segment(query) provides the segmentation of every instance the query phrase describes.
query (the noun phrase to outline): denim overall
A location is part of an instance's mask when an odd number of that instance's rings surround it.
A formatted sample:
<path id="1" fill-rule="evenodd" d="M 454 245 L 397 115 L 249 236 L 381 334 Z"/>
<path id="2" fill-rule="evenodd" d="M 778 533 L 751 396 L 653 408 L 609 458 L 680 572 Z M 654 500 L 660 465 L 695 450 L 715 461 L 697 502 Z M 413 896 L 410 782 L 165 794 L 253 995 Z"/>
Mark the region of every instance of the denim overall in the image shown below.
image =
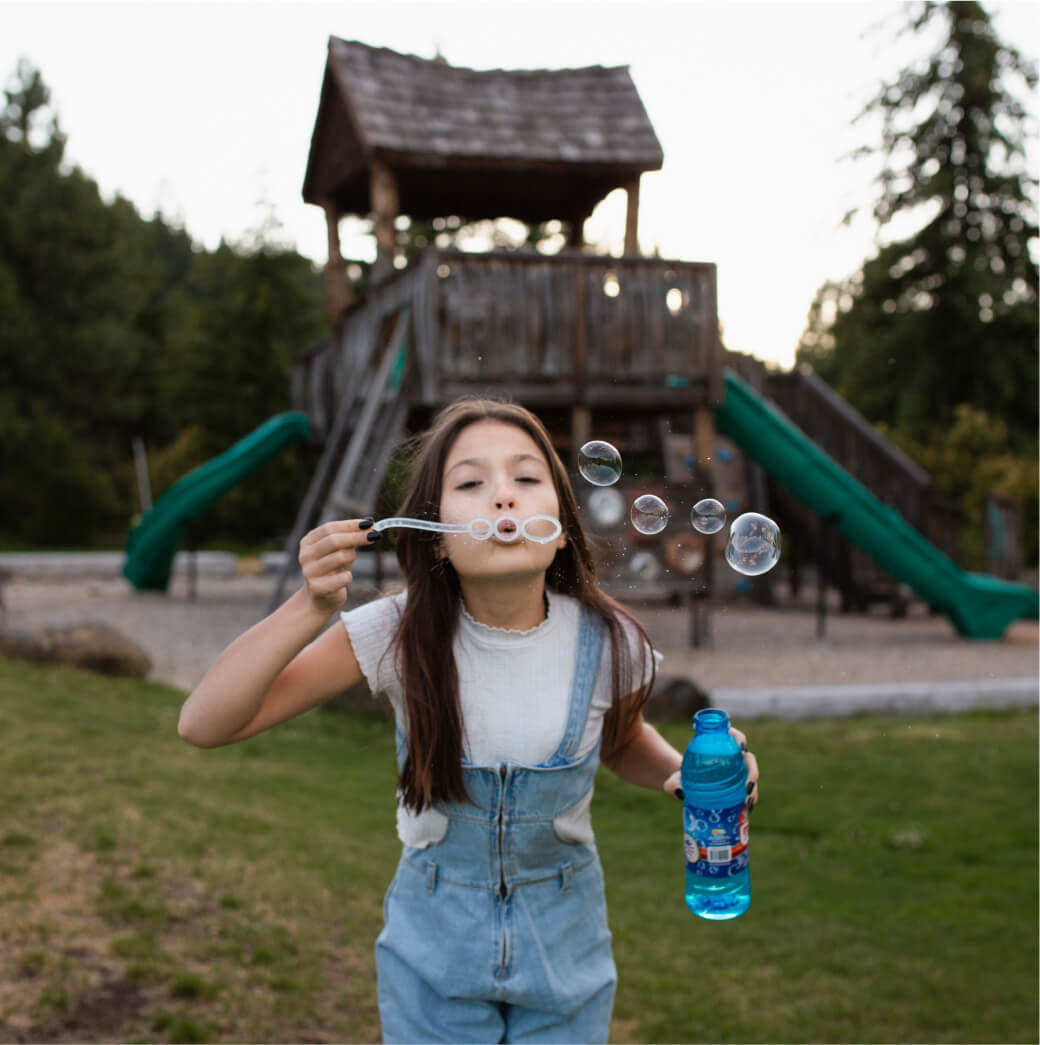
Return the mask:
<path id="1" fill-rule="evenodd" d="M 575 805 L 591 790 L 599 761 L 599 745 L 579 762 L 572 757 L 582 738 L 600 662 L 605 626 L 597 614 L 583 608 L 567 726 L 556 753 L 537 767 L 508 762 L 482 767 L 463 761 L 464 781 L 474 804 L 459 802 L 437 804 L 449 821 L 443 840 L 421 850 L 406 846 L 384 902 L 385 927 L 375 943 L 384 1042 L 607 1042 L 616 981 L 599 859 L 594 845 L 560 841 L 552 821 Z M 403 759 L 405 741 L 398 726 L 398 758 Z"/>

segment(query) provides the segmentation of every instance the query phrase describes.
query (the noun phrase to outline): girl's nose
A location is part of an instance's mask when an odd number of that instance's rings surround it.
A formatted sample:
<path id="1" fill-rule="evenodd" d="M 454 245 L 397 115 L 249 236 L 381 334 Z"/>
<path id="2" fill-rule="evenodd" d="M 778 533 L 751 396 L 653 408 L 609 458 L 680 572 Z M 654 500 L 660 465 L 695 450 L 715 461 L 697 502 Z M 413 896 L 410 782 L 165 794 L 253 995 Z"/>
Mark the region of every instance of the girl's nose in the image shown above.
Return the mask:
<path id="1" fill-rule="evenodd" d="M 493 502 L 496 510 L 501 511 L 507 508 L 511 509 L 516 507 L 514 492 L 510 487 L 509 481 L 502 481 L 497 484 L 498 488 L 493 491 L 494 495 Z"/>

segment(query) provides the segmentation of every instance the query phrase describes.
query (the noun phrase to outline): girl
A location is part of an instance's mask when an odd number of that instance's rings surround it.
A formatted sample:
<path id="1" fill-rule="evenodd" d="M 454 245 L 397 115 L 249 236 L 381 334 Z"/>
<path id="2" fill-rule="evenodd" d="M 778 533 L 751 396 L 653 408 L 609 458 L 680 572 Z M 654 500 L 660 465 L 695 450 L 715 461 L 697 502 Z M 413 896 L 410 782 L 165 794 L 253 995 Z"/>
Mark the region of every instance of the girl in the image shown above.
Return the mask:
<path id="1" fill-rule="evenodd" d="M 543 425 L 525 408 L 499 401 L 465 399 L 446 408 L 417 444 L 410 485 L 400 515 L 461 524 L 481 516 L 502 527 L 487 541 L 465 534 L 399 529 L 395 548 L 407 590 L 340 614 L 343 627 L 322 628 L 345 604 L 357 547 L 374 536 L 371 519 L 330 522 L 309 533 L 299 546 L 304 585 L 284 605 L 229 645 L 186 701 L 179 720 L 180 737 L 204 748 L 243 740 L 320 704 L 365 678 L 374 692 L 388 695 L 396 716 L 399 774 L 398 828 L 403 853 L 384 905 L 386 923 L 376 945 L 380 1013 L 386 1042 L 606 1042 L 616 979 L 607 925 L 602 876 L 588 813 L 599 761 L 628 782 L 676 794 L 682 756 L 641 717 L 653 683 L 656 654 L 642 625 L 598 587 L 570 481 Z M 558 536 L 543 543 L 512 531 L 532 515 L 550 516 L 562 525 Z M 750 804 L 757 799 L 758 764 L 749 752 Z"/>

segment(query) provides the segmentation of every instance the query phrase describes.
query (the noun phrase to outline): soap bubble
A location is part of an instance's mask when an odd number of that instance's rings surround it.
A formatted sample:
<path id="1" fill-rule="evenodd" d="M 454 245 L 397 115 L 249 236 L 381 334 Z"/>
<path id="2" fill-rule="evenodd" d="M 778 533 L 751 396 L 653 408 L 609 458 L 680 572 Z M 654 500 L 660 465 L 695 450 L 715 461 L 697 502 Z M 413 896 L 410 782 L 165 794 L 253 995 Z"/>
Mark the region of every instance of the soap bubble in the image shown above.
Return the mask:
<path id="1" fill-rule="evenodd" d="M 626 500 L 617 489 L 605 488 L 599 488 L 589 493 L 587 499 L 587 506 L 591 518 L 596 525 L 602 527 L 614 527 L 624 520 L 626 509 Z"/>
<path id="2" fill-rule="evenodd" d="M 667 524 L 670 514 L 667 506 L 662 499 L 652 494 L 643 494 L 635 500 L 630 511 L 630 518 L 635 529 L 644 534 L 651 535 L 661 532 Z"/>
<path id="3" fill-rule="evenodd" d="M 691 522 L 694 529 L 703 534 L 713 534 L 722 529 L 726 521 L 726 514 L 724 506 L 717 500 L 713 498 L 704 498 L 695 504 L 691 513 Z"/>
<path id="4" fill-rule="evenodd" d="M 756 576 L 766 573 L 776 565 L 780 557 L 780 530 L 776 523 L 767 517 L 750 511 L 739 516 L 731 525 L 729 539 L 725 553 L 728 564 L 737 572 L 747 576 Z"/>
<path id="5" fill-rule="evenodd" d="M 633 553 L 626 567 L 627 573 L 635 579 L 645 582 L 651 582 L 659 579 L 662 571 L 661 563 L 653 553 L 643 548 Z"/>
<path id="6" fill-rule="evenodd" d="M 617 482 L 621 475 L 622 469 L 621 455 L 615 447 L 607 442 L 593 439 L 582 446 L 578 456 L 578 466 L 580 474 L 589 482 L 597 486 L 608 486 Z"/>

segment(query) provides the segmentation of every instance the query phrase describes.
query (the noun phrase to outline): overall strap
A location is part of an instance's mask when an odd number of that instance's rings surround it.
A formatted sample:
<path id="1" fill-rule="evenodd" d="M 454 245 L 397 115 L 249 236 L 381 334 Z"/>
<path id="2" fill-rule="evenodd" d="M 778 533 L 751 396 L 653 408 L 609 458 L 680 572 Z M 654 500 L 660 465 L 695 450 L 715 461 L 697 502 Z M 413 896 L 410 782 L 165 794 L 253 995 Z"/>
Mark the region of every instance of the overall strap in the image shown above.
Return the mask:
<path id="1" fill-rule="evenodd" d="M 569 716 L 564 733 L 557 751 L 541 765 L 545 768 L 554 768 L 573 760 L 583 735 L 600 666 L 603 644 L 607 626 L 602 617 L 588 606 L 582 606 L 577 645 L 576 660 L 569 701 Z"/>
<path id="2" fill-rule="evenodd" d="M 395 714 L 395 742 L 397 766 L 399 771 L 403 770 L 408 752 L 408 743 L 406 735 L 397 716 Z"/>

